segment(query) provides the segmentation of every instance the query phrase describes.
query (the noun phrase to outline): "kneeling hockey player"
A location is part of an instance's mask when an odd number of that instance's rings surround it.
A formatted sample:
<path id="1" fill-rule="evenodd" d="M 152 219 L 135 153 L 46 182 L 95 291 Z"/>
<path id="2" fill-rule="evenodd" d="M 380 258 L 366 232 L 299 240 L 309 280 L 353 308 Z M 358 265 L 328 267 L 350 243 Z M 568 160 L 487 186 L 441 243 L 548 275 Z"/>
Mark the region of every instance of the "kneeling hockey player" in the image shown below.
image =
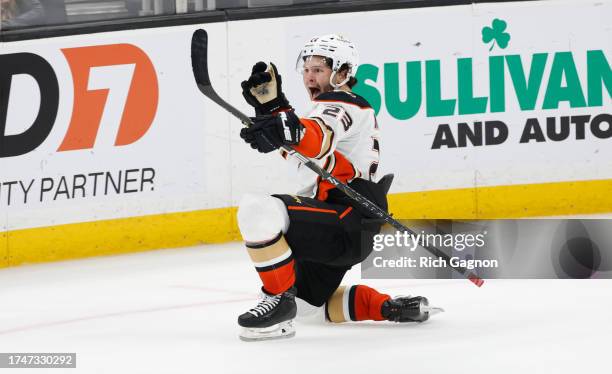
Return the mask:
<path id="1" fill-rule="evenodd" d="M 380 223 L 373 223 L 364 211 L 338 189 L 295 161 L 301 188 L 297 195 L 243 196 L 238 213 L 238 223 L 249 254 L 263 283 L 263 299 L 254 308 L 239 316 L 238 323 L 243 329 L 240 337 L 244 340 L 259 340 L 293 336 L 295 332 L 292 322 L 297 310 L 295 296 L 316 307 L 324 306 L 327 320 L 335 322 L 370 320 L 386 320 L 400 322 L 428 320 L 427 299 L 423 297 L 390 297 L 364 285 L 339 287 L 344 274 L 354 265 L 364 260 L 372 249 L 373 236 L 380 230 Z M 303 46 L 295 67 L 303 76 L 304 85 L 314 106 L 305 117 L 297 117 L 282 91 L 282 81 L 274 65 L 260 62 L 253 67 L 252 74 L 242 85 L 244 98 L 255 108 L 256 115 L 253 126 L 242 129 L 240 136 L 253 148 L 262 153 L 274 151 L 283 145 L 290 145 L 383 209 L 387 210 L 386 195 L 393 176 L 388 176 L 375 183 L 379 161 L 380 139 L 374 110 L 365 99 L 350 91 L 356 83 L 354 75 L 358 65 L 358 53 L 353 43 L 335 34 L 313 38 Z"/>

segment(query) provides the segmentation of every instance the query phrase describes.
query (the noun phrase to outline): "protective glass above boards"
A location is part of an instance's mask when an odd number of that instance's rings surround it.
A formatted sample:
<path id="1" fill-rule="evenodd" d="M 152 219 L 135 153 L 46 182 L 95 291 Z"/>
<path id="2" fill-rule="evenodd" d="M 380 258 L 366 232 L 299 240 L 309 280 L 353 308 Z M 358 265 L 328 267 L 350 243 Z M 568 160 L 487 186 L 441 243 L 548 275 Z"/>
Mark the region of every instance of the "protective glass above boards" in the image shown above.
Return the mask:
<path id="1" fill-rule="evenodd" d="M 0 0 L 0 30 L 11 30 L 52 25 L 59 25 L 134 18 L 216 11 L 228 9 L 253 8 L 275 6 L 287 6 L 298 5 L 302 6 L 314 3 L 329 3 L 338 2 L 343 0 L 109 0 Z"/>

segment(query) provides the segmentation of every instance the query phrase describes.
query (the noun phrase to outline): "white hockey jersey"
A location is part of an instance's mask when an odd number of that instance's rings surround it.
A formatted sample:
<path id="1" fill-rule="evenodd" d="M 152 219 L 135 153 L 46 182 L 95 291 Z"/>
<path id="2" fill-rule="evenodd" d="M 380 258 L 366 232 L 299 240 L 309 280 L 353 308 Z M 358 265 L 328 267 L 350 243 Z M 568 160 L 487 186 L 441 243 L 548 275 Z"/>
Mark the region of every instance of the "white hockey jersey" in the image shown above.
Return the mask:
<path id="1" fill-rule="evenodd" d="M 358 177 L 376 182 L 376 173 L 379 162 L 380 145 L 379 140 L 379 130 L 374 111 L 365 99 L 353 93 L 339 90 L 319 95 L 314 101 L 314 106 L 305 117 L 300 118 L 305 130 L 301 141 L 295 148 L 306 156 L 316 161 L 320 166 L 328 171 L 342 182 L 347 183 Z M 323 180 L 316 174 L 301 163 L 295 159 L 300 187 L 296 195 L 316 198 L 320 200 L 327 200 L 328 192 L 334 187 L 330 182 Z"/>

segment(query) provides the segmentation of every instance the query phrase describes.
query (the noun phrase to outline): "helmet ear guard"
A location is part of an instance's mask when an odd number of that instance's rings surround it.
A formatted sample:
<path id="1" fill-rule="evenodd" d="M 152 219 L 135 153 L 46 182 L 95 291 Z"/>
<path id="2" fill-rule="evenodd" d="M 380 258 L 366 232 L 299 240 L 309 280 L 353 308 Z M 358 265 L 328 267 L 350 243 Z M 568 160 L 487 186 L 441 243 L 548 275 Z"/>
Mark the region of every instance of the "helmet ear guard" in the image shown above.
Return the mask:
<path id="1" fill-rule="evenodd" d="M 330 85 L 335 88 L 339 88 L 348 83 L 352 75 L 349 75 L 348 72 L 346 77 L 342 82 L 338 83 L 334 83 L 334 81 L 336 74 L 339 71 L 334 70 L 330 76 Z"/>
<path id="2" fill-rule="evenodd" d="M 331 65 L 332 73 L 330 77 L 330 83 L 332 87 L 337 88 L 347 83 L 356 73 L 359 61 L 357 50 L 354 44 L 350 41 L 338 35 L 332 34 L 313 38 L 307 42 L 301 50 L 296 62 L 296 71 L 301 74 L 303 71 L 303 65 L 307 56 L 322 56 L 332 61 Z M 339 83 L 334 83 L 333 81 L 337 73 L 345 63 L 348 67 L 346 79 Z"/>

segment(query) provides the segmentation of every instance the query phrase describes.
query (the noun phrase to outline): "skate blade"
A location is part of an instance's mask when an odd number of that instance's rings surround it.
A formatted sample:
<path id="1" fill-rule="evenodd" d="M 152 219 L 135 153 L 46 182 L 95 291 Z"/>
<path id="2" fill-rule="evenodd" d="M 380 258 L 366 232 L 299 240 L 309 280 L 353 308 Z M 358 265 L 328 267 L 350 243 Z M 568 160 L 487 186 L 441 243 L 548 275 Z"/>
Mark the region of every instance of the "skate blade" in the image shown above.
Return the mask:
<path id="1" fill-rule="evenodd" d="M 430 314 L 428 315 L 431 316 L 439 313 L 444 312 L 444 309 L 440 307 L 436 307 L 425 305 L 421 305 L 421 312 L 424 313 L 426 312 Z"/>
<path id="2" fill-rule="evenodd" d="M 295 329 L 293 325 L 293 321 L 289 320 L 269 327 L 263 328 L 243 328 L 239 336 L 242 341 L 252 342 L 257 341 L 273 340 L 280 339 L 286 339 L 295 336 Z"/>

